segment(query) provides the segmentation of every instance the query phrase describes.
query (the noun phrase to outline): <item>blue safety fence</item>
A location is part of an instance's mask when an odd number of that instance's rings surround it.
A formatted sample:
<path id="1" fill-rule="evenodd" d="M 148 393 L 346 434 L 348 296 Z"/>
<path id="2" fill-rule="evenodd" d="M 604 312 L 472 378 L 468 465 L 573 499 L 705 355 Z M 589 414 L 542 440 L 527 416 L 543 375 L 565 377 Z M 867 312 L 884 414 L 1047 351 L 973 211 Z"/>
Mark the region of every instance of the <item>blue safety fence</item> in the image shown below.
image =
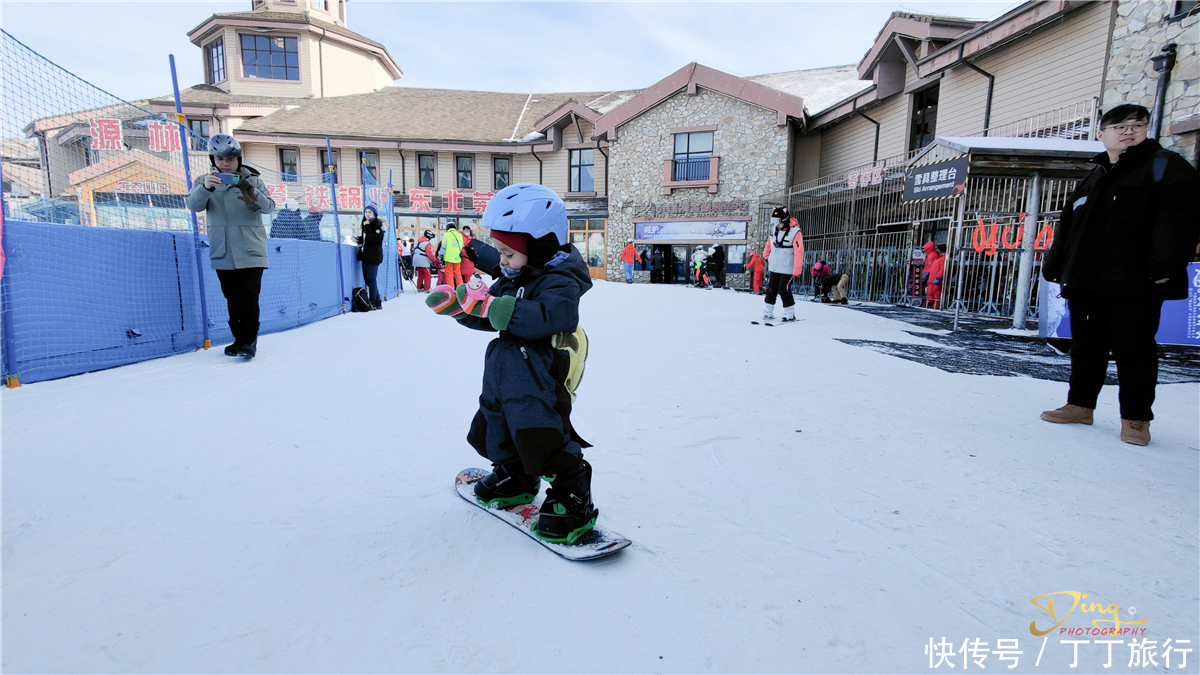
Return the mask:
<path id="1" fill-rule="evenodd" d="M 3 179 L 1 232 L 5 260 L 0 288 L 0 369 L 10 384 L 50 379 L 197 349 L 208 340 L 218 345 L 231 340 L 225 301 L 209 261 L 205 214 L 188 211 L 184 201 L 193 180 L 212 170 L 205 139 L 176 121 L 149 111 L 147 102 L 128 103 L 71 74 L 0 30 L 0 173 Z M 270 269 L 264 274 L 260 298 L 262 334 L 286 330 L 346 311 L 351 288 L 363 283 L 352 240 L 358 233 L 365 198 L 379 204 L 384 222 L 393 223 L 391 193 L 367 174 L 359 186 L 339 185 L 334 174 L 291 175 L 256 166 L 278 209 L 261 217 L 268 233 Z M 389 228 L 380 290 L 387 299 L 399 294 L 394 228 Z"/>

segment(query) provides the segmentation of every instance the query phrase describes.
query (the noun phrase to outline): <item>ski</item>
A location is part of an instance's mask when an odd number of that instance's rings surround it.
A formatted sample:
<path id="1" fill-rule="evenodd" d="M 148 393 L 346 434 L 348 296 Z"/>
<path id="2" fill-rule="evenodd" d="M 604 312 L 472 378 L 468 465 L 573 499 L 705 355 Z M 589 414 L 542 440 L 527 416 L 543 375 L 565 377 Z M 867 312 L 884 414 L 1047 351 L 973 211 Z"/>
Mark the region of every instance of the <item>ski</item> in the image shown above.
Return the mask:
<path id="1" fill-rule="evenodd" d="M 774 322 L 762 321 L 751 321 L 751 325 L 762 325 L 774 327 L 775 326 L 785 324 L 796 323 L 804 320 L 804 318 L 797 318 L 787 321 L 779 320 Z"/>

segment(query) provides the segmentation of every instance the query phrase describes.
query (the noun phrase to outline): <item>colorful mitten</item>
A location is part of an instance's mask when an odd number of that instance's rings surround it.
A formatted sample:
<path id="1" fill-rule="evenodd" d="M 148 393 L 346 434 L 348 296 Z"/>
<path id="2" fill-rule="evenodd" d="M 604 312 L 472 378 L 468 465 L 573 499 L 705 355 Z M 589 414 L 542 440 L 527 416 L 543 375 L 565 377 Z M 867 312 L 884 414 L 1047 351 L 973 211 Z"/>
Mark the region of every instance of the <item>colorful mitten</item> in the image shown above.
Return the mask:
<path id="1" fill-rule="evenodd" d="M 488 319 L 495 330 L 505 330 L 510 322 L 516 302 L 516 298 L 510 296 L 496 297 L 490 295 L 479 276 L 475 274 L 467 284 L 460 285 L 456 291 L 456 297 L 463 310 L 470 315 Z"/>
<path id="2" fill-rule="evenodd" d="M 425 301 L 428 306 L 440 315 L 462 318 L 463 310 L 456 297 L 455 289 L 452 286 L 443 284 L 436 287 L 430 292 Z"/>

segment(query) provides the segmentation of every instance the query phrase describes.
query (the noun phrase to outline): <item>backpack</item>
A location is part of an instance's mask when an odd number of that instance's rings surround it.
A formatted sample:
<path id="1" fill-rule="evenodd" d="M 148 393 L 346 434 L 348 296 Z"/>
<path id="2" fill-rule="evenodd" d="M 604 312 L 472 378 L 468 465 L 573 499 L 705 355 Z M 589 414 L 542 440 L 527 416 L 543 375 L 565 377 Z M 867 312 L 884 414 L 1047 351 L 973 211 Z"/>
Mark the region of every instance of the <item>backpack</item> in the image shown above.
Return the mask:
<path id="1" fill-rule="evenodd" d="M 371 311 L 372 307 L 367 289 L 362 287 L 355 287 L 352 293 L 351 312 L 367 312 Z"/>
<path id="2" fill-rule="evenodd" d="M 551 337 L 551 346 L 567 353 L 569 360 L 568 371 L 563 385 L 568 392 L 573 404 L 577 396 L 575 392 L 583 377 L 588 350 L 588 339 L 584 330 L 580 324 L 575 330 L 570 332 L 564 331 L 558 333 Z"/>

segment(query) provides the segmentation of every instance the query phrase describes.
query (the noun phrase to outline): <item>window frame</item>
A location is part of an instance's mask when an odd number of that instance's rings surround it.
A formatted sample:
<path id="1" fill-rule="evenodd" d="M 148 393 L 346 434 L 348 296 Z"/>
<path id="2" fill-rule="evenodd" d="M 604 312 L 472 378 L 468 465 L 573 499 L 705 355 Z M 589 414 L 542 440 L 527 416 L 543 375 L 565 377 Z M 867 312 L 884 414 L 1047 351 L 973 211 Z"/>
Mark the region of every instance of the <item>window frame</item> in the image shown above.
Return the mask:
<path id="1" fill-rule="evenodd" d="M 332 152 L 334 180 L 335 184 L 341 184 L 340 179 L 340 148 L 333 148 Z M 325 148 L 318 148 L 318 154 L 320 165 L 320 173 L 326 173 L 330 164 L 328 161 L 329 157 Z"/>
<path id="2" fill-rule="evenodd" d="M 300 169 L 300 153 L 299 148 L 295 147 L 282 146 L 277 148 L 277 157 L 279 169 L 283 182 L 298 182 Z M 283 152 L 295 152 L 294 173 L 288 173 L 285 169 L 286 164 L 284 163 Z M 290 179 L 285 176 L 293 176 Z"/>
<path id="3" fill-rule="evenodd" d="M 357 157 L 360 167 L 364 166 L 368 168 L 368 172 L 377 184 L 379 180 L 379 154 L 378 150 L 372 149 L 360 149 L 357 154 Z M 369 156 L 374 158 L 373 164 L 368 164 L 363 160 Z"/>
<path id="4" fill-rule="evenodd" d="M 911 92 L 910 111 L 908 122 L 908 151 L 912 152 L 925 147 L 936 139 L 936 128 L 938 113 L 938 108 L 940 104 L 940 80 L 926 87 Z M 924 105 L 924 99 L 933 91 L 937 92 L 937 100 L 932 106 Z M 928 133 L 917 134 L 918 115 L 922 116 L 920 122 L 928 129 Z M 925 119 L 927 109 L 933 107 L 932 120 Z M 928 137 L 928 141 L 921 145 L 917 145 L 918 137 Z"/>
<path id="5" fill-rule="evenodd" d="M 675 182 L 705 182 L 710 180 L 711 172 L 711 159 L 714 155 L 715 149 L 715 129 L 683 129 L 672 131 L 672 160 L 673 164 L 672 177 Z M 709 159 L 709 166 L 703 177 L 692 178 L 690 169 L 685 173 L 685 177 L 680 178 L 677 164 L 682 156 L 682 162 L 688 165 L 697 160 Z M 691 150 L 693 136 L 708 135 L 709 139 L 709 150 Z M 677 150 L 680 137 L 686 137 L 685 148 L 683 154 Z"/>
<path id="6" fill-rule="evenodd" d="M 1174 0 L 1172 7 L 1172 14 L 1164 18 L 1169 22 L 1181 21 L 1185 18 L 1200 11 L 1200 3 L 1194 4 L 1189 8 L 1185 9 L 1183 7 L 1186 1 L 1195 1 L 1193 0 Z"/>
<path id="7" fill-rule="evenodd" d="M 455 189 L 464 190 L 474 190 L 474 171 L 475 159 L 473 155 L 455 155 Z M 466 171 L 466 176 L 468 185 L 462 185 L 463 180 L 463 171 L 459 163 L 463 160 L 469 161 L 469 167 Z"/>
<path id="8" fill-rule="evenodd" d="M 595 148 L 588 148 L 568 149 L 568 193 L 595 193 Z M 583 189 L 582 179 L 584 167 L 592 167 L 591 186 L 587 189 Z M 578 155 L 581 160 L 584 152 L 591 152 L 591 162 L 586 164 L 581 161 L 577 164 L 575 160 Z"/>
<path id="9" fill-rule="evenodd" d="M 416 157 L 418 186 L 420 188 L 428 188 L 437 189 L 437 157 L 436 153 L 417 153 Z M 432 161 L 432 168 L 427 170 L 431 172 L 431 180 L 430 184 L 425 184 L 422 172 L 426 170 L 421 168 L 421 159 L 428 156 Z"/>
<path id="10" fill-rule="evenodd" d="M 298 34 L 282 34 L 260 35 L 237 33 L 239 54 L 239 78 L 248 81 L 262 81 L 288 83 L 302 83 L 303 79 L 300 64 L 300 39 Z M 260 66 L 257 62 L 257 54 L 262 53 L 257 47 L 257 38 L 262 38 L 268 41 L 268 50 L 264 53 L 271 54 L 278 53 L 272 48 L 275 40 L 284 40 L 284 65 L 276 66 L 272 63 L 268 66 L 272 71 L 272 77 L 251 76 L 246 74 L 246 54 L 248 50 L 256 54 L 254 67 L 256 71 Z M 296 66 L 287 65 L 287 54 L 293 53 L 286 50 L 288 40 L 294 41 L 295 45 Z M 276 68 L 284 68 L 285 78 L 274 77 L 273 72 Z M 244 44 L 246 38 L 250 38 L 255 48 L 247 50 Z M 295 69 L 296 78 L 287 77 L 288 71 Z"/>
<path id="11" fill-rule="evenodd" d="M 493 191 L 498 191 L 513 184 L 512 183 L 513 156 L 492 156 L 492 170 L 493 176 L 492 187 Z M 507 170 L 503 172 L 498 171 L 496 164 L 497 161 L 503 161 L 507 162 Z M 505 177 L 505 186 L 499 187 L 496 179 L 502 172 Z"/>
<path id="12" fill-rule="evenodd" d="M 205 64 L 205 72 L 206 84 L 213 85 L 225 81 L 228 77 L 228 72 L 226 60 L 226 52 L 223 42 L 223 35 L 210 42 L 204 46 L 203 52 Z M 218 50 L 220 73 L 221 77 L 215 77 L 218 73 L 214 66 L 213 52 L 214 48 Z"/>
<path id="13" fill-rule="evenodd" d="M 207 144 L 208 140 L 211 136 L 211 120 L 204 118 L 186 118 L 190 138 L 191 150 L 202 151 L 207 151 Z M 207 127 L 206 133 L 198 132 L 193 125 L 199 123 Z M 197 136 L 202 137 L 203 141 L 199 140 Z"/>
<path id="14" fill-rule="evenodd" d="M 328 5 L 329 0 L 310 0 L 310 8 L 315 9 L 320 11 L 329 12 Z"/>

